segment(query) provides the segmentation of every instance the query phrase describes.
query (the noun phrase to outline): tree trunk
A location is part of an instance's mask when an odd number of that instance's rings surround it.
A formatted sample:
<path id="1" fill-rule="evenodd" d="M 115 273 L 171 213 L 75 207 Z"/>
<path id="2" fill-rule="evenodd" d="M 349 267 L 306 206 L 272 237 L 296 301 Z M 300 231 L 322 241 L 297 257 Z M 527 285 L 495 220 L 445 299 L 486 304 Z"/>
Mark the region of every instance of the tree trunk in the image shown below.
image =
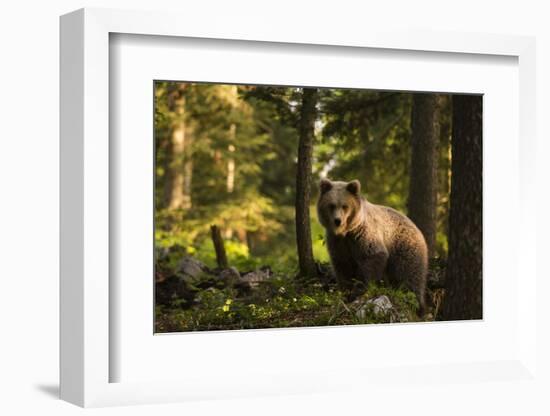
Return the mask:
<path id="1" fill-rule="evenodd" d="M 426 240 L 430 258 L 435 254 L 437 221 L 437 191 L 438 143 L 440 136 L 439 109 L 439 97 L 435 94 L 413 94 L 413 100 L 411 118 L 411 128 L 412 132 L 411 143 L 411 160 L 410 181 L 408 203 L 408 215 L 422 232 Z"/>
<path id="2" fill-rule="evenodd" d="M 312 177 L 312 160 L 315 122 L 316 118 L 316 108 L 318 96 L 318 91 L 314 88 L 303 88 L 299 133 L 298 161 L 296 183 L 296 235 L 300 274 L 303 277 L 312 277 L 317 275 L 317 271 L 313 256 L 310 223 L 310 197 Z"/>
<path id="3" fill-rule="evenodd" d="M 184 154 L 184 168 L 183 197 L 181 207 L 185 209 L 190 209 L 192 206 L 192 189 L 193 167 L 193 161 L 191 148 L 193 136 L 192 135 L 191 129 L 187 128 L 186 133 L 186 138 Z"/>
<path id="4" fill-rule="evenodd" d="M 454 95 L 452 99 L 453 110 L 452 121 L 452 169 L 449 226 L 449 252 L 445 283 L 445 296 L 442 307 L 442 319 L 449 320 L 482 319 L 482 97 L 471 95 Z"/>
<path id="5" fill-rule="evenodd" d="M 229 132 L 231 143 L 228 147 L 227 173 L 226 182 L 226 188 L 228 193 L 233 193 L 235 186 L 235 174 L 236 170 L 235 159 L 233 155 L 236 150 L 234 143 L 236 143 L 236 126 L 233 122 L 230 126 L 230 130 Z"/>
<path id="6" fill-rule="evenodd" d="M 213 243 L 215 249 L 217 264 L 220 269 L 228 269 L 228 263 L 225 249 L 223 239 L 222 240 L 220 229 L 215 225 L 211 225 L 211 235 Z"/>
<path id="7" fill-rule="evenodd" d="M 174 112 L 177 118 L 172 129 L 167 155 L 168 156 L 165 186 L 165 206 L 170 209 L 187 209 L 191 208 L 192 159 L 189 151 L 192 137 L 190 129 L 185 120 L 185 99 L 183 96 L 183 91 L 179 91 L 179 97 L 174 100 Z"/>
<path id="8" fill-rule="evenodd" d="M 233 156 L 236 149 L 234 143 L 236 143 L 236 123 L 231 123 L 229 131 L 229 135 L 231 143 L 228 147 L 227 165 L 226 186 L 227 193 L 230 194 L 234 192 L 235 188 L 235 174 L 236 168 L 235 159 Z M 228 226 L 225 230 L 225 237 L 228 239 L 232 239 L 234 230 Z M 242 229 L 242 232 L 246 233 L 246 230 Z M 243 240 L 239 237 L 242 243 Z M 237 232 L 239 235 L 239 230 Z"/>

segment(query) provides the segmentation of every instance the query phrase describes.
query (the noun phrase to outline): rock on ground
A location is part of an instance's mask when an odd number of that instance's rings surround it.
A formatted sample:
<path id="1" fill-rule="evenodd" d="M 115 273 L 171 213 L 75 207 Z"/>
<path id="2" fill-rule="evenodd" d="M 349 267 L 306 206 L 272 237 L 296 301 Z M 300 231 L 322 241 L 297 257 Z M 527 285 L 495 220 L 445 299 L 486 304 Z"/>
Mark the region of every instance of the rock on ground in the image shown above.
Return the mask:
<path id="1" fill-rule="evenodd" d="M 234 284 L 240 280 L 241 276 L 238 270 L 234 267 L 230 267 L 230 268 L 222 270 L 219 275 L 219 277 L 226 285 L 230 286 Z"/>
<path id="2" fill-rule="evenodd" d="M 206 265 L 200 261 L 190 256 L 185 256 L 179 263 L 177 267 L 177 271 L 181 276 L 184 281 L 189 282 L 193 281 L 199 278 L 203 273 L 208 272 L 208 269 Z"/>
<path id="3" fill-rule="evenodd" d="M 393 306 L 389 298 L 385 294 L 380 296 L 367 300 L 364 305 L 357 310 L 356 315 L 361 319 L 365 319 L 367 308 L 372 308 L 375 315 L 385 315 L 393 310 Z"/>
<path id="4" fill-rule="evenodd" d="M 262 270 L 262 269 L 250 272 L 243 275 L 240 280 L 242 283 L 246 283 L 253 288 L 258 286 L 262 282 L 268 280 L 271 276 L 271 271 L 267 268 Z"/>

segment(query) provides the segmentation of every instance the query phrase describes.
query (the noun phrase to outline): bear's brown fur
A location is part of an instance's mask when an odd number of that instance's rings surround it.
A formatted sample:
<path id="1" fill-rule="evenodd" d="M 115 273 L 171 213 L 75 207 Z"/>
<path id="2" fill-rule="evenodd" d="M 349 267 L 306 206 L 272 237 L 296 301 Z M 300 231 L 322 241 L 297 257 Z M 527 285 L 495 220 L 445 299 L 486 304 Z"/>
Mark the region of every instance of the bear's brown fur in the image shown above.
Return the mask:
<path id="1" fill-rule="evenodd" d="M 394 286 L 404 285 L 416 294 L 420 308 L 420 314 L 424 313 L 426 280 L 428 264 L 428 252 L 425 240 L 421 232 L 408 217 L 391 208 L 370 203 L 360 194 L 361 186 L 359 181 L 346 182 L 323 179 L 320 184 L 320 194 L 317 206 L 319 220 L 326 230 L 326 240 L 331 262 L 338 282 L 343 288 L 353 289 L 355 280 L 366 284 L 370 280 L 377 281 L 386 278 Z"/>

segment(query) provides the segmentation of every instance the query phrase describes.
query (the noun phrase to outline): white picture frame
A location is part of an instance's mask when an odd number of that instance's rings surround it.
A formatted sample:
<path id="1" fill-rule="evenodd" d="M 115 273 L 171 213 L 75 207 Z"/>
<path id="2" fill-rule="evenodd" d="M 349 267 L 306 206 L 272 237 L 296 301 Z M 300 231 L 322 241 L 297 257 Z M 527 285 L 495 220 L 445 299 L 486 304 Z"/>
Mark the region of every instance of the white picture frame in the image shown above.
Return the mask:
<path id="1" fill-rule="evenodd" d="M 486 379 L 524 380 L 536 375 L 536 322 L 530 318 L 536 311 L 535 295 L 536 277 L 534 254 L 536 218 L 526 210 L 535 199 L 532 179 L 535 167 L 535 40 L 528 37 L 463 33 L 448 33 L 381 31 L 372 29 L 328 35 L 320 28 L 304 32 L 291 28 L 282 29 L 271 25 L 244 27 L 236 34 L 230 22 L 220 21 L 208 27 L 199 19 L 186 19 L 176 14 L 94 9 L 83 9 L 61 17 L 61 352 L 61 398 L 84 407 L 191 400 L 200 398 L 245 397 L 257 395 L 332 391 L 389 382 L 397 377 L 405 383 L 415 380 L 460 380 L 476 382 Z M 113 382 L 110 369 L 119 358 L 111 348 L 110 313 L 114 308 L 110 285 L 109 230 L 111 224 L 109 200 L 110 179 L 109 132 L 109 36 L 114 33 L 257 42 L 273 42 L 290 44 L 432 52 L 448 54 L 497 55 L 517 58 L 519 71 L 519 191 L 517 257 L 523 275 L 517 291 L 517 348 L 504 359 L 489 361 L 420 363 L 413 369 L 364 368 L 336 367 L 325 371 L 326 378 L 316 373 L 285 370 L 261 379 L 249 380 L 238 378 L 229 385 L 223 380 L 199 375 L 176 381 Z M 293 330 L 303 338 L 315 337 L 315 331 Z M 361 328 L 350 328 L 352 336 L 357 336 Z"/>

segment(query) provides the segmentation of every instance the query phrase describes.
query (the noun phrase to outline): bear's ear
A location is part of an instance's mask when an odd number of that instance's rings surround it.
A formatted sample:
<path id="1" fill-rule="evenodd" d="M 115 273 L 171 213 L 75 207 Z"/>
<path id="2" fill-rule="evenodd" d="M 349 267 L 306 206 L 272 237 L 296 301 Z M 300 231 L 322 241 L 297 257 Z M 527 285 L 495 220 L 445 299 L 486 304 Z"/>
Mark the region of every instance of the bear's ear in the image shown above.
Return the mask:
<path id="1" fill-rule="evenodd" d="M 332 183 L 330 180 L 326 179 L 322 179 L 319 186 L 321 195 L 322 195 L 331 190 L 332 188 Z"/>
<path id="2" fill-rule="evenodd" d="M 359 195 L 361 188 L 360 182 L 357 180 L 353 180 L 346 185 L 346 190 L 352 194 L 357 196 L 358 195 Z"/>

